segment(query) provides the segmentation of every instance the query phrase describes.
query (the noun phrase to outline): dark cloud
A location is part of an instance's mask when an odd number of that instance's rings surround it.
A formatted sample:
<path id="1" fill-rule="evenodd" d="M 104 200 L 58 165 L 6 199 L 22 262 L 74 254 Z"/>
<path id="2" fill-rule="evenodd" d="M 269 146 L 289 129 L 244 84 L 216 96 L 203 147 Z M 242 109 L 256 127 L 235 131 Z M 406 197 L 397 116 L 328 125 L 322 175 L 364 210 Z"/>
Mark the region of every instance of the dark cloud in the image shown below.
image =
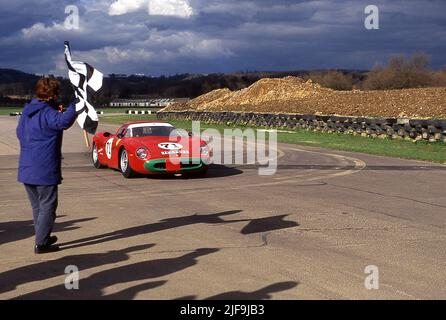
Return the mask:
<path id="1" fill-rule="evenodd" d="M 446 2 L 442 0 L 413 0 L 373 1 L 380 9 L 380 30 L 369 31 L 364 28 L 364 9 L 371 1 L 359 0 L 328 0 L 306 1 L 268 0 L 247 1 L 233 0 L 188 0 L 195 14 L 189 17 L 148 15 L 148 0 L 120 0 L 126 9 L 129 2 L 140 3 L 139 9 L 119 15 L 109 15 L 109 9 L 114 0 L 64 0 L 60 1 L 36 0 L 17 0 L 13 2 L 0 0 L 0 67 L 9 67 L 31 72 L 66 74 L 63 58 L 63 40 L 71 40 L 74 57 L 88 61 L 107 73 L 129 73 L 168 74 L 188 72 L 225 72 L 237 70 L 275 70 L 321 68 L 369 68 L 378 62 L 384 63 L 390 55 L 425 52 L 431 56 L 433 66 L 437 68 L 446 65 L 446 21 L 443 16 L 446 6 Z M 64 27 L 65 7 L 70 4 L 78 5 L 80 13 L 80 30 L 68 30 Z M 172 4 L 183 3 L 187 0 L 165 0 Z"/>

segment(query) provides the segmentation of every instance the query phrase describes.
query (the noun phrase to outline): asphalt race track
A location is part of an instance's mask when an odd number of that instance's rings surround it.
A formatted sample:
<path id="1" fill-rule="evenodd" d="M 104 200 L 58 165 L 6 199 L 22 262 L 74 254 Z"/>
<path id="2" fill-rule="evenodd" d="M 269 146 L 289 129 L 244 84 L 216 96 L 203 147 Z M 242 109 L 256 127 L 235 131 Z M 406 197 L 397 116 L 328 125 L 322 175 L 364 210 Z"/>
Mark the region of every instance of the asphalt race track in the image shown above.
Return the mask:
<path id="1" fill-rule="evenodd" d="M 58 253 L 36 256 L 33 252 L 33 231 L 31 211 L 23 186 L 16 182 L 18 145 L 15 133 L 17 118 L 0 116 L 0 298 L 53 299 L 185 299 L 446 299 L 446 167 L 434 164 L 290 145 L 279 144 L 279 169 L 275 176 L 259 176 L 256 166 L 212 166 L 207 178 L 141 178 L 126 181 L 118 171 L 94 169 L 79 128 L 75 126 L 64 135 L 64 182 L 59 191 L 60 199 L 56 232 L 64 249 Z M 76 265 L 80 273 L 79 290 L 65 290 L 65 267 Z M 367 290 L 365 268 L 371 264 L 379 268 L 379 290 Z"/>

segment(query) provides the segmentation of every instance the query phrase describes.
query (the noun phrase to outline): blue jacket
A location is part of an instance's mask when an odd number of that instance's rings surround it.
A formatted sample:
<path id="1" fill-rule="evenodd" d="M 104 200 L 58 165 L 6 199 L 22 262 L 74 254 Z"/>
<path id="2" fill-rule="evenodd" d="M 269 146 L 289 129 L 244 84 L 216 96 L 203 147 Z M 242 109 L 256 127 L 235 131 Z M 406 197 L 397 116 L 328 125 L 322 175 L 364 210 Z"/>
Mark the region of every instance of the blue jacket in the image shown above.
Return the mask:
<path id="1" fill-rule="evenodd" d="M 62 180 L 61 169 L 61 159 L 62 135 L 63 131 L 71 127 L 77 116 L 74 103 L 70 105 L 64 113 L 60 112 L 48 103 L 35 99 L 33 99 L 30 103 L 26 104 L 20 118 L 16 132 L 20 143 L 20 151 L 18 175 L 18 181 L 26 184 L 37 185 L 56 185 L 60 184 Z"/>

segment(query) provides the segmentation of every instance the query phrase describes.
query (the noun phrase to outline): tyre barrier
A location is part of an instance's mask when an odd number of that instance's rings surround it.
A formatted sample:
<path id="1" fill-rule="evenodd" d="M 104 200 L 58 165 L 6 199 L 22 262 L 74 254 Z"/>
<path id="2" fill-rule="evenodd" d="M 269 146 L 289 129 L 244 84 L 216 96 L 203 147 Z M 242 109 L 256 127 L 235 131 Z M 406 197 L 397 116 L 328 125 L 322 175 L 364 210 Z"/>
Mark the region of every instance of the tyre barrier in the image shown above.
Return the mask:
<path id="1" fill-rule="evenodd" d="M 292 114 L 275 114 L 232 112 L 209 112 L 179 111 L 177 112 L 158 112 L 157 117 L 161 120 L 192 120 L 218 124 L 252 126 L 268 128 L 287 129 L 304 129 L 310 131 L 314 131 L 330 133 L 341 133 L 378 138 L 403 139 L 411 141 L 422 141 L 436 142 L 440 141 L 446 143 L 446 119 L 418 119 L 396 118 L 378 118 L 343 116 L 335 116 Z"/>
<path id="2" fill-rule="evenodd" d="M 127 109 L 126 114 L 133 115 L 151 115 L 152 113 L 152 111 L 148 110 L 128 110 Z"/>

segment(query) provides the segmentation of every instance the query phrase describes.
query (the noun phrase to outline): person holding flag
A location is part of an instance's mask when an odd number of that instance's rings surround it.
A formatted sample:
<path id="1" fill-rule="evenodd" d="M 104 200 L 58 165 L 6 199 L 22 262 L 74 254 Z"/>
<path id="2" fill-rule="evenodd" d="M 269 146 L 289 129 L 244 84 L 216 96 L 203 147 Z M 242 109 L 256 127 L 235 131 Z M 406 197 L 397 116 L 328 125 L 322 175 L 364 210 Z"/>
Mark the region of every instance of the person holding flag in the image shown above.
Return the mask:
<path id="1" fill-rule="evenodd" d="M 58 203 L 58 185 L 62 183 L 61 165 L 62 157 L 61 152 L 63 131 L 71 127 L 77 117 L 74 103 L 68 106 L 65 112 L 60 112 L 57 102 L 60 85 L 59 81 L 53 78 L 40 78 L 36 86 L 36 98 L 25 106 L 19 121 L 16 133 L 20 143 L 20 150 L 18 174 L 18 181 L 24 184 L 32 208 L 35 233 L 35 253 L 38 254 L 58 251 L 59 247 L 55 244 L 58 238 L 51 235 L 55 220 Z"/>
<path id="2" fill-rule="evenodd" d="M 51 235 L 56 217 L 56 211 L 58 204 L 58 185 L 62 183 L 61 165 L 62 157 L 61 151 L 63 131 L 71 127 L 76 119 L 83 130 L 87 143 L 88 139 L 87 133 L 94 134 L 98 126 L 98 120 L 97 113 L 87 97 L 87 87 L 97 92 L 102 86 L 103 74 L 86 63 L 72 61 L 69 43 L 65 41 L 65 58 L 69 72 L 69 78 L 75 92 L 76 101 L 69 106 L 64 112 L 56 102 L 59 94 L 60 82 L 53 78 L 43 78 L 38 81 L 36 87 L 36 98 L 25 106 L 16 131 L 20 144 L 20 151 L 18 175 L 18 181 L 24 184 L 32 208 L 35 233 L 35 253 L 38 254 L 58 251 L 57 237 Z"/>

